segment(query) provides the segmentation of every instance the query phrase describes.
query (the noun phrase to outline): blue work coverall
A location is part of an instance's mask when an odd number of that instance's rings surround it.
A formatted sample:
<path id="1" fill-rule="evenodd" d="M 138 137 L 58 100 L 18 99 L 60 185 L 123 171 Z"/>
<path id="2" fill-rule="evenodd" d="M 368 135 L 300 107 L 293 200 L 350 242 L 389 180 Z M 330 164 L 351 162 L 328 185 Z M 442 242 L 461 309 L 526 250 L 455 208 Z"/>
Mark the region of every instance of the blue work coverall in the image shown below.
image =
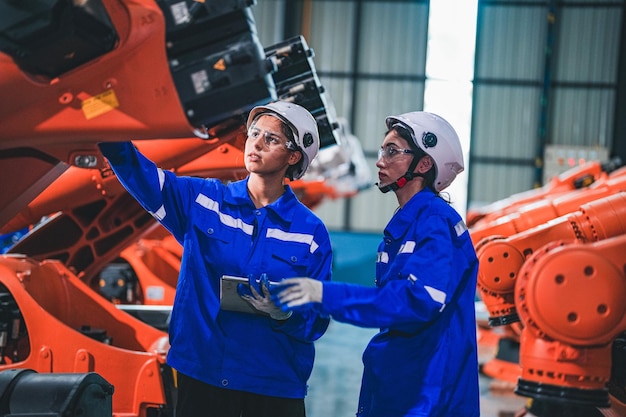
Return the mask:
<path id="1" fill-rule="evenodd" d="M 299 201 L 289 186 L 285 186 L 285 192 L 278 200 L 263 208 L 256 209 L 247 192 L 247 179 L 224 185 L 219 180 L 179 176 L 161 169 L 135 149 L 131 142 L 98 144 L 122 184 L 183 246 L 183 255 L 169 327 L 170 347 L 166 362 L 181 373 L 214 386 L 264 395 L 288 398 L 304 398 L 315 355 L 314 343 L 326 330 L 330 321 L 313 312 L 295 312 L 285 321 L 272 320 L 269 316 L 221 310 L 219 299 L 220 278 L 224 275 L 259 278 L 265 272 L 271 282 L 294 276 L 309 276 L 322 280 L 329 280 L 331 276 L 332 251 L 328 232 L 321 220 Z"/>
<path id="2" fill-rule="evenodd" d="M 376 272 L 376 288 L 336 282 L 323 284 L 323 303 L 316 308 L 323 313 L 331 315 L 333 319 L 363 327 L 379 327 L 381 331 L 372 338 L 363 354 L 364 371 L 357 415 L 361 417 L 479 417 L 479 398 L 475 308 L 476 281 L 478 261 L 465 223 L 454 209 L 427 188 L 418 193 L 394 215 L 384 230 L 384 239 L 379 245 Z"/>

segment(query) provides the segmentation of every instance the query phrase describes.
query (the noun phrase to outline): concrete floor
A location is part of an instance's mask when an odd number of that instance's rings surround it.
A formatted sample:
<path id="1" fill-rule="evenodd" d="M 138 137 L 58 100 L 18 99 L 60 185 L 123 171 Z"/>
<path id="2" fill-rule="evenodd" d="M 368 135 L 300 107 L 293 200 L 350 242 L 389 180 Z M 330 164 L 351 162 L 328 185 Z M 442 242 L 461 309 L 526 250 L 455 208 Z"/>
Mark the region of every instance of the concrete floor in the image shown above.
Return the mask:
<path id="1" fill-rule="evenodd" d="M 317 351 L 315 366 L 309 382 L 309 392 L 306 398 L 307 417 L 354 417 L 357 405 L 362 368 L 361 355 L 369 339 L 376 333 L 375 329 L 364 329 L 333 321 L 325 335 L 316 343 Z M 480 375 L 481 403 L 481 417 L 511 417 L 524 406 L 526 399 L 514 394 L 512 385 Z M 483 351 L 478 354 L 489 357 L 491 352 Z"/>

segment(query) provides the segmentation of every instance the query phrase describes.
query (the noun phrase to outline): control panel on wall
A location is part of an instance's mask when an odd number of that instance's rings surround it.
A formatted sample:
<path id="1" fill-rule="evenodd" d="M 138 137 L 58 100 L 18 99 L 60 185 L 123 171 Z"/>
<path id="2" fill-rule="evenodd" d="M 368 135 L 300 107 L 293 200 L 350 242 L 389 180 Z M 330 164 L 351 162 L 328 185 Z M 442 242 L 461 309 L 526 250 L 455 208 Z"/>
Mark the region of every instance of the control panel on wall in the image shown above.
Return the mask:
<path id="1" fill-rule="evenodd" d="M 547 183 L 550 179 L 564 172 L 576 167 L 584 164 L 589 161 L 597 161 L 604 162 L 609 159 L 609 153 L 607 148 L 596 146 L 551 145 L 545 147 L 544 159 L 543 184 Z"/>

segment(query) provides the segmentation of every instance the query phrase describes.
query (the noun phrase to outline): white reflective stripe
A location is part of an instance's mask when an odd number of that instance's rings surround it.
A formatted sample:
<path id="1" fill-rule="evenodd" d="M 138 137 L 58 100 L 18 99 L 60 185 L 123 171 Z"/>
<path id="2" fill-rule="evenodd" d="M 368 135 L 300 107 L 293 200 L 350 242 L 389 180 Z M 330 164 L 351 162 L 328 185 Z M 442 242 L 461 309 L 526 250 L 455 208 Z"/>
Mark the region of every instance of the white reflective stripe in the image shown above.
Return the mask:
<path id="1" fill-rule="evenodd" d="M 166 215 L 166 211 L 164 206 L 161 206 L 157 211 L 152 213 L 153 212 L 149 213 L 159 221 L 163 220 L 164 219 Z"/>
<path id="2" fill-rule="evenodd" d="M 424 286 L 425 289 L 429 294 L 433 300 L 441 304 L 440 312 L 444 310 L 446 306 L 445 301 L 446 296 L 445 292 L 444 292 L 433 287 L 428 286 Z M 410 273 L 407 279 L 413 283 L 414 283 L 419 279 L 414 275 Z"/>
<path id="3" fill-rule="evenodd" d="M 408 241 L 404 243 L 403 244 L 399 249 L 399 253 L 413 253 L 415 249 L 416 244 L 415 241 Z"/>
<path id="4" fill-rule="evenodd" d="M 202 194 L 198 194 L 195 202 L 217 214 L 221 223 L 225 225 L 230 227 L 239 229 L 249 235 L 253 235 L 253 225 L 248 224 L 244 222 L 240 219 L 235 218 L 229 215 L 222 213 L 220 210 L 219 204 L 215 201 Z"/>
<path id="5" fill-rule="evenodd" d="M 444 304 L 445 302 L 446 297 L 446 293 L 438 289 L 428 286 L 424 286 L 424 287 L 434 301 L 441 303 L 439 304 Z"/>
<path id="6" fill-rule="evenodd" d="M 160 190 L 162 191 L 163 189 L 165 179 L 165 175 L 164 171 L 160 168 L 158 168 L 157 171 L 159 183 Z"/>
<path id="7" fill-rule="evenodd" d="M 380 263 L 388 263 L 389 259 L 389 256 L 387 252 L 378 252 L 377 257 L 377 262 Z"/>
<path id="8" fill-rule="evenodd" d="M 469 229 L 467 227 L 463 220 L 461 220 L 456 224 L 454 228 L 457 234 L 457 237 L 462 235 L 462 234 Z"/>
<path id="9" fill-rule="evenodd" d="M 268 228 L 266 234 L 266 238 L 273 238 L 278 240 L 285 241 L 303 243 L 310 245 L 310 253 L 314 253 L 319 246 L 314 240 L 314 236 L 309 234 L 296 233 L 286 232 L 282 230 L 273 228 Z"/>
<path id="10" fill-rule="evenodd" d="M 149 213 L 159 221 L 161 221 L 165 218 L 166 214 L 165 206 L 161 206 L 156 212 L 151 212 Z M 157 172 L 159 184 L 159 188 L 161 192 L 163 189 L 165 178 L 165 174 L 162 169 L 158 168 L 157 167 Z"/>

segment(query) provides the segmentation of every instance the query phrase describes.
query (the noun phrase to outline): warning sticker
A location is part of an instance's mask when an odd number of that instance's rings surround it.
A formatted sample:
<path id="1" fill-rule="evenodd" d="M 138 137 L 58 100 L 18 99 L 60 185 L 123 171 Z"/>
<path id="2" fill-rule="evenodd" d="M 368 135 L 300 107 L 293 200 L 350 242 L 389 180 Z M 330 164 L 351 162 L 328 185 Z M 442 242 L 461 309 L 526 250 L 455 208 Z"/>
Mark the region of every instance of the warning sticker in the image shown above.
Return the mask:
<path id="1" fill-rule="evenodd" d="M 93 97 L 83 100 L 81 104 L 81 107 L 86 119 L 89 120 L 113 110 L 119 106 L 119 103 L 113 90 L 108 90 L 103 93 Z"/>
<path id="2" fill-rule="evenodd" d="M 171 4 L 170 8 L 174 22 L 177 25 L 186 24 L 191 22 L 191 15 L 186 3 L 184 2 L 177 2 L 179 3 Z"/>
<path id="3" fill-rule="evenodd" d="M 224 58 L 222 58 L 218 60 L 213 66 L 214 69 L 222 71 L 226 70 L 226 66 Z"/>
<path id="4" fill-rule="evenodd" d="M 196 94 L 201 94 L 207 91 L 210 87 L 210 83 L 207 71 L 203 69 L 191 74 L 191 78 L 194 88 Z"/>

